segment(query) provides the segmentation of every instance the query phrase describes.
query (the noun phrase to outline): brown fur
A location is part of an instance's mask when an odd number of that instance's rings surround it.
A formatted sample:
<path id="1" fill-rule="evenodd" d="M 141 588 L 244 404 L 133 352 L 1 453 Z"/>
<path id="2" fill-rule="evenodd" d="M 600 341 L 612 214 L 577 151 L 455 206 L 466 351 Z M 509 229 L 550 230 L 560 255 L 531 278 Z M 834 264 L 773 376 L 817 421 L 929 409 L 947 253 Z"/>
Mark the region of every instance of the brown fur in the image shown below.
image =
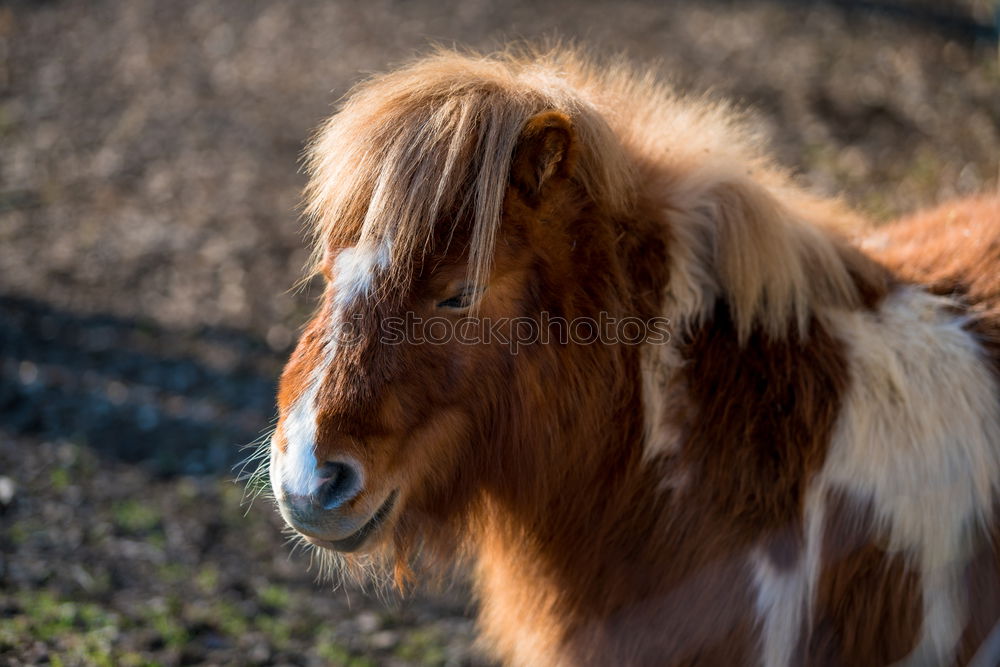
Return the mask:
<path id="1" fill-rule="evenodd" d="M 830 500 L 822 547 L 823 566 L 814 607 L 815 620 L 808 644 L 808 664 L 820 666 L 889 665 L 905 658 L 916 645 L 921 630 L 923 610 L 920 589 L 920 575 L 910 569 L 901 554 L 889 554 L 874 520 L 871 508 L 860 506 L 841 493 L 832 493 Z"/>
<path id="2" fill-rule="evenodd" d="M 420 549 L 426 568 L 466 558 L 473 566 L 485 639 L 496 655 L 513 664 L 748 665 L 758 662 L 761 638 L 752 562 L 758 553 L 782 573 L 801 563 L 806 499 L 810 483 L 822 467 L 851 377 L 844 343 L 832 333 L 825 313 L 876 308 L 898 279 L 925 282 L 884 258 L 897 277 L 840 238 L 858 224 L 842 207 L 802 193 L 758 152 L 755 141 L 721 106 L 683 99 L 620 68 L 600 71 L 571 54 L 479 59 L 444 53 L 361 85 L 318 135 L 311 152 L 307 213 L 315 224 L 320 268 L 332 284 L 283 375 L 278 405 L 284 420 L 321 357 L 321 339 L 337 304 L 335 261 L 342 247 L 389 248 L 389 266 L 372 271 L 373 292 L 345 306 L 340 318 L 360 313 L 365 336 L 339 351 L 318 395 L 316 460 L 351 455 L 365 467 L 366 487 L 343 511 L 362 514 L 396 488 L 401 496 L 391 523 L 372 545 L 406 574 Z M 884 664 L 907 654 L 921 631 L 919 580 L 899 555 L 888 553 L 866 509 L 839 498 L 827 520 L 814 628 L 803 627 L 799 657 L 809 664 Z M 624 345 L 532 344 L 513 357 L 501 343 L 387 346 L 377 343 L 378 324 L 405 312 L 459 318 L 435 308 L 463 279 L 488 288 L 473 312 L 481 317 L 671 316 L 675 335 L 663 380 L 670 436 L 651 453 L 644 430 L 649 398 L 640 387 L 643 348 Z M 972 306 L 993 313 L 1000 289 L 987 275 L 957 272 L 976 263 L 966 256 L 954 266 Z M 970 581 L 994 581 L 989 554 L 970 569 Z M 922 249 L 937 242 L 933 223 L 927 221 Z M 967 644 L 976 644 L 984 629 L 969 626 Z M 284 452 L 281 422 L 275 447 Z"/>
<path id="3" fill-rule="evenodd" d="M 1000 194 L 950 202 L 936 209 L 919 214 L 882 228 L 868 238 L 863 247 L 902 279 L 927 286 L 932 292 L 957 296 L 967 305 L 974 319 L 970 326 L 980 337 L 1000 375 L 1000 228 Z"/>
<path id="4" fill-rule="evenodd" d="M 995 524 L 980 531 L 974 536 L 975 548 L 975 556 L 968 565 L 963 580 L 965 597 L 969 602 L 969 620 L 964 631 L 956 660 L 957 665 L 969 664 L 991 632 L 995 631 L 1000 623 L 1000 526 Z"/>
<path id="5" fill-rule="evenodd" d="M 994 367 L 996 376 L 1000 377 L 1000 194 L 952 202 L 881 228 L 868 237 L 863 247 L 902 279 L 927 286 L 929 290 L 939 294 L 956 296 L 967 305 L 971 318 L 967 327 L 976 334 Z M 956 661 L 958 665 L 968 664 L 990 632 L 1000 625 L 1000 519 L 992 525 L 977 528 L 972 538 L 975 556 L 966 568 L 964 595 L 969 604 L 969 617 Z"/>

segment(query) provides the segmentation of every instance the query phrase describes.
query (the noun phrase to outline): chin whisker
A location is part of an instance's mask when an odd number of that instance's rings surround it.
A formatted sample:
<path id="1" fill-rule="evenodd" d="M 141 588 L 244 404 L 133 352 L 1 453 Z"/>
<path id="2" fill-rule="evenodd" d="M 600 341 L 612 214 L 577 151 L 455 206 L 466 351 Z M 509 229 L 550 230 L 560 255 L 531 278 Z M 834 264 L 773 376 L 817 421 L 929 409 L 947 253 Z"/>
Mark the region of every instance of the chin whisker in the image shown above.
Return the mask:
<path id="1" fill-rule="evenodd" d="M 241 447 L 241 450 L 252 450 L 250 454 L 233 467 L 237 472 L 233 483 L 242 483 L 244 487 L 244 495 L 240 503 L 246 507 L 244 515 L 248 514 L 255 500 L 262 495 L 273 499 L 270 484 L 270 442 L 276 427 L 276 417 L 269 427 L 262 432 L 255 440 Z"/>

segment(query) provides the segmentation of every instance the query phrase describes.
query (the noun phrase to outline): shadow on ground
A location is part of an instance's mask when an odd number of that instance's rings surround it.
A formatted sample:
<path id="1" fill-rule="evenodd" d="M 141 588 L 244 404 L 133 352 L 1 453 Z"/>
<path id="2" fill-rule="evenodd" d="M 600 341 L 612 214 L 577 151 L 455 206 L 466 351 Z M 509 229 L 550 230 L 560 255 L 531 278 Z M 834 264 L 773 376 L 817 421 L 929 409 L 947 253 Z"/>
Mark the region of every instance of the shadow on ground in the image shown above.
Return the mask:
<path id="1" fill-rule="evenodd" d="M 31 299 L 0 295 L 0 428 L 49 440 L 65 440 L 89 447 L 102 456 L 128 463 L 144 463 L 154 474 L 226 474 L 238 460 L 240 447 L 256 440 L 269 423 L 274 410 L 275 378 L 282 358 L 262 341 L 243 332 L 207 327 L 192 331 L 170 331 L 154 323 L 102 314 L 76 314 Z"/>

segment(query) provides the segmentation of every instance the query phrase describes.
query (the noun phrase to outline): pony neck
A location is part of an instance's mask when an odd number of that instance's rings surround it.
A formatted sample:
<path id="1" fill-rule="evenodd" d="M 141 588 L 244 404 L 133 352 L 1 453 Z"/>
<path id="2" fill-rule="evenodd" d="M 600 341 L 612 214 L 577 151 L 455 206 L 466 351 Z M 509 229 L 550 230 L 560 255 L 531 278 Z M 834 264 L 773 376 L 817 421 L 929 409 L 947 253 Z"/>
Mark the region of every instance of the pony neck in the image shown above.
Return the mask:
<path id="1" fill-rule="evenodd" d="M 536 436 L 524 447 L 505 446 L 514 456 L 498 468 L 517 475 L 517 484 L 506 485 L 504 480 L 494 480 L 470 525 L 479 527 L 470 538 L 481 608 L 480 619 L 486 635 L 513 664 L 544 664 L 546 655 L 553 664 L 565 657 L 566 645 L 579 643 L 575 637 L 593 625 L 604 626 L 606 620 L 643 597 L 649 586 L 645 573 L 665 571 L 665 563 L 672 555 L 655 536 L 669 533 L 671 493 L 663 493 L 664 465 L 645 461 L 640 386 L 609 388 L 602 395 L 587 389 L 584 404 L 575 406 L 580 417 L 572 429 L 540 439 Z M 623 365 L 638 371 L 639 348 L 633 348 Z M 538 633 L 525 635 L 525 628 L 535 628 Z"/>
<path id="2" fill-rule="evenodd" d="M 562 364 L 590 370 L 556 383 L 530 381 L 514 390 L 529 398 L 538 386 L 557 387 L 535 408 L 562 421 L 552 424 L 525 418 L 523 432 L 496 444 L 506 456 L 479 510 L 472 539 L 485 634 L 512 663 L 561 662 L 578 650 L 590 662 L 611 664 L 634 645 L 635 628 L 686 628 L 693 617 L 714 619 L 712 626 L 649 641 L 649 645 L 677 656 L 732 651 L 755 632 L 732 611 L 749 607 L 746 560 L 760 553 L 778 563 L 794 562 L 803 489 L 831 433 L 837 405 L 812 398 L 841 394 L 849 376 L 842 346 L 825 328 L 822 313 L 872 307 L 886 292 L 885 270 L 821 225 L 827 209 L 777 203 L 757 187 L 744 183 L 703 193 L 698 206 L 650 207 L 666 213 L 654 224 L 637 224 L 617 248 L 617 265 L 629 267 L 622 293 L 664 295 L 659 311 L 682 326 L 669 346 L 635 348 L 606 346 Z M 639 267 L 632 259 L 645 256 L 653 262 Z M 632 312 L 649 315 L 638 299 Z M 649 662 L 663 661 L 664 655 L 649 655 Z M 525 628 L 539 628 L 526 638 Z"/>

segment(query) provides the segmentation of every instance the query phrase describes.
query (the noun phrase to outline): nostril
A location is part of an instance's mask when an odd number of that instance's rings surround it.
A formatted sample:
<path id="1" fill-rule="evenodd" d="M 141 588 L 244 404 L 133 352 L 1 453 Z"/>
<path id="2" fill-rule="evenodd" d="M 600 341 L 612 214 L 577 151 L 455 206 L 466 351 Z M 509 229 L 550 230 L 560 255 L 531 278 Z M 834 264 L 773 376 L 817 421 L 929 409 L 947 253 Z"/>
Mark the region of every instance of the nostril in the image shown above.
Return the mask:
<path id="1" fill-rule="evenodd" d="M 319 477 L 324 480 L 335 477 L 337 476 L 341 468 L 347 467 L 346 463 L 331 461 L 327 461 L 319 466 L 318 471 Z"/>
<path id="2" fill-rule="evenodd" d="M 359 493 L 361 486 L 361 478 L 354 466 L 341 462 L 328 461 L 320 466 L 319 474 L 324 480 L 314 494 L 315 500 L 323 509 L 330 510 L 334 509 L 353 499 Z"/>

